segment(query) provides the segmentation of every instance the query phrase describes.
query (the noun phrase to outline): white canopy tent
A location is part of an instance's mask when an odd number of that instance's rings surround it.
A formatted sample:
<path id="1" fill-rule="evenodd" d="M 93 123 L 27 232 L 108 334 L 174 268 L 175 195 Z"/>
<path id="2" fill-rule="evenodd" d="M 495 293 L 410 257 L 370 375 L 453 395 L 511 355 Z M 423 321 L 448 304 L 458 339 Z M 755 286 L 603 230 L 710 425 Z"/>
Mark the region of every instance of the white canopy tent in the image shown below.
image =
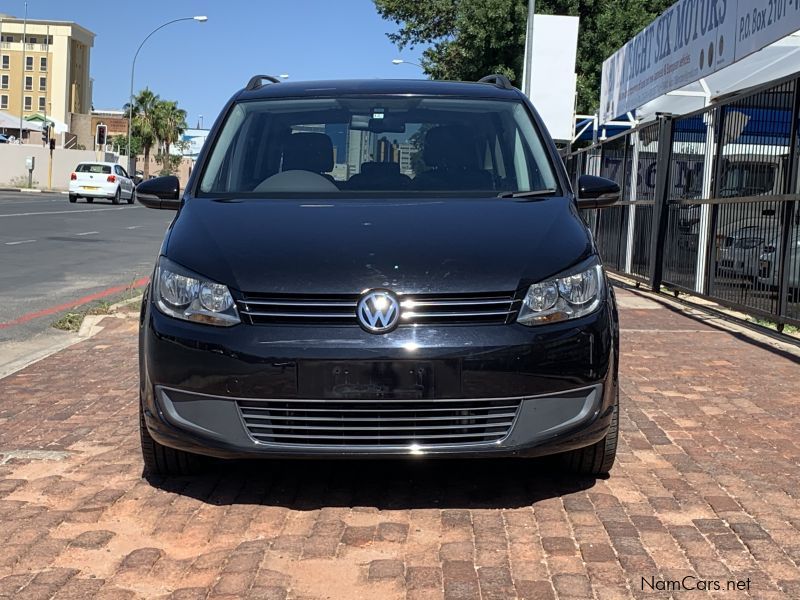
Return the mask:
<path id="1" fill-rule="evenodd" d="M 735 63 L 683 88 L 665 94 L 645 104 L 636 110 L 637 121 L 647 121 L 655 119 L 657 113 L 684 114 L 699 110 L 715 99 L 796 73 L 800 68 L 800 32 L 796 32 Z"/>
<path id="2" fill-rule="evenodd" d="M 20 125 L 19 117 L 0 111 L 0 129 L 10 129 L 18 132 Z M 22 129 L 30 131 L 41 131 L 42 128 L 41 123 L 22 120 Z"/>
<path id="3" fill-rule="evenodd" d="M 61 134 L 69 131 L 69 127 L 63 122 L 47 117 L 47 121 L 53 129 L 54 134 Z M 40 113 L 36 113 L 25 118 L 29 123 L 36 123 L 41 127 L 45 120 L 45 116 Z"/>

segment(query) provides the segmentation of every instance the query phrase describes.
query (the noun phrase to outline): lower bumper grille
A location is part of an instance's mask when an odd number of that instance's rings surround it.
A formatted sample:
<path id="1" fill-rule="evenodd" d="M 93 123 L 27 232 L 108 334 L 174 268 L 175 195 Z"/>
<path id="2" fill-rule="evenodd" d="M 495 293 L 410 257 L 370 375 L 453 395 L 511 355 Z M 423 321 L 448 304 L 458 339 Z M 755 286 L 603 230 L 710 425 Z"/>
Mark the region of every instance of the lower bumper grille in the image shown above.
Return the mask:
<path id="1" fill-rule="evenodd" d="M 248 431 L 252 438 L 259 442 L 290 445 L 337 446 L 434 446 L 496 442 L 507 436 L 521 404 L 521 398 L 493 399 L 415 400 L 237 400 L 237 404 Z"/>

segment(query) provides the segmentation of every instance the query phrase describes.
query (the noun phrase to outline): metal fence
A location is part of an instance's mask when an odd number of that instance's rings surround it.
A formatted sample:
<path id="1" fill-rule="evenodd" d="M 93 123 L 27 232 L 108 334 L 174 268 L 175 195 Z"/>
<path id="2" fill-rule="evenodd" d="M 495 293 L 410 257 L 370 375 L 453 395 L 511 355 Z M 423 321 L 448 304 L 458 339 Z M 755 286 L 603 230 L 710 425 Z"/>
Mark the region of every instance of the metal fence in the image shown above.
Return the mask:
<path id="1" fill-rule="evenodd" d="M 800 76 L 796 75 L 759 87 L 685 116 L 667 116 L 565 156 L 565 164 L 575 187 L 582 174 L 600 175 L 617 181 L 622 191 L 621 201 L 613 207 L 584 213 L 607 269 L 638 279 L 656 289 L 664 287 L 712 299 L 723 305 L 777 322 L 781 328 L 785 323 L 800 324 L 800 221 L 798 176 L 800 108 Z"/>

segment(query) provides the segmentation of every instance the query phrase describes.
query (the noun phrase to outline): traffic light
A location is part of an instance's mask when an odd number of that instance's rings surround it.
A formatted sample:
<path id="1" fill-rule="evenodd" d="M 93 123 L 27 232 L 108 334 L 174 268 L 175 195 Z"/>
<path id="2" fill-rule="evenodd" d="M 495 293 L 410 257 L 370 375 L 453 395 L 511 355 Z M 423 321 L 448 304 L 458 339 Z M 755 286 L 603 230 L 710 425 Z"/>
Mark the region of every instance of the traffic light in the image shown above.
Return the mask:
<path id="1" fill-rule="evenodd" d="M 107 132 L 107 126 L 101 123 L 97 125 L 96 132 L 96 146 L 103 146 L 106 144 Z"/>
<path id="2" fill-rule="evenodd" d="M 45 125 L 42 129 L 42 141 L 47 144 L 50 138 L 50 134 L 49 125 Z"/>

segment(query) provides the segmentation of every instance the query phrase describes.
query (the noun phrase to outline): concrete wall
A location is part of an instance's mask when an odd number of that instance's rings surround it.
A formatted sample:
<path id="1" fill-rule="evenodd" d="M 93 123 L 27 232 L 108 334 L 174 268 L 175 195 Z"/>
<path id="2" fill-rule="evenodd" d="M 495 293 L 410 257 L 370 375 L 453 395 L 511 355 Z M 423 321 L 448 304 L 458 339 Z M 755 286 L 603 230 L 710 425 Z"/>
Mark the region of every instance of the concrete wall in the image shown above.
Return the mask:
<path id="1" fill-rule="evenodd" d="M 177 171 L 176 175 L 179 179 L 181 185 L 181 189 L 185 188 L 190 174 L 193 167 L 193 161 L 189 158 L 183 158 Z M 158 176 L 163 167 L 157 163 L 154 155 L 150 154 L 149 173 L 150 177 Z M 144 156 L 140 154 L 137 158 L 137 169 L 144 170 Z M 122 156 L 119 162 L 127 169 L 127 158 Z"/>
<path id="2" fill-rule="evenodd" d="M 0 187 L 20 187 L 17 180 L 27 180 L 26 156 L 35 156 L 35 167 L 33 173 L 34 187 L 43 189 L 48 187 L 48 173 L 49 149 L 36 145 L 0 144 Z M 58 190 L 68 190 L 70 174 L 80 162 L 100 160 L 104 161 L 117 162 L 114 154 L 108 153 L 96 153 L 92 151 L 66 150 L 59 148 L 53 151 L 53 163 L 52 188 Z"/>
<path id="3" fill-rule="evenodd" d="M 69 124 L 70 132 L 77 135 L 77 144 L 83 145 L 87 149 L 92 150 L 94 146 L 94 131 L 91 125 L 92 119 L 91 115 L 87 114 L 84 115 L 73 113 Z"/>

